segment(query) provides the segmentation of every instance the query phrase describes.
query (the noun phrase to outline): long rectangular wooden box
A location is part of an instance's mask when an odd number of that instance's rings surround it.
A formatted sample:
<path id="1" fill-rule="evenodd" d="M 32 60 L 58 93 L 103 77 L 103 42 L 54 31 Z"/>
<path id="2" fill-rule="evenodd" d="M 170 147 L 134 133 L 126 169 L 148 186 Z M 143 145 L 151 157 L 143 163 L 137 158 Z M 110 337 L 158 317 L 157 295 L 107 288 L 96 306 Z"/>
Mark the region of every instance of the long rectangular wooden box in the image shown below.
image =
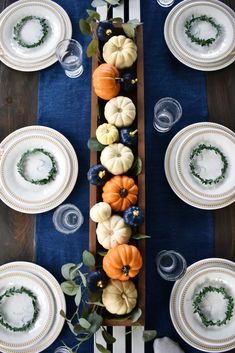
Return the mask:
<path id="1" fill-rule="evenodd" d="M 137 46 L 138 54 L 136 65 L 136 69 L 138 81 L 137 87 L 133 93 L 129 94 L 122 94 L 131 98 L 136 106 L 137 112 L 136 120 L 138 132 L 138 155 L 141 159 L 143 163 L 143 169 L 141 174 L 136 179 L 139 188 L 138 203 L 137 203 L 145 212 L 145 154 L 144 131 L 144 71 L 143 48 L 143 25 L 141 24 L 136 29 L 136 36 L 135 41 Z M 143 257 L 143 266 L 137 277 L 134 281 L 136 285 L 138 293 L 138 306 L 142 311 L 142 315 L 138 321 L 138 324 L 144 325 L 145 321 L 145 239 L 136 241 L 136 245 L 140 251 Z M 106 102 L 96 96 L 95 92 L 92 89 L 91 112 L 91 136 L 95 136 L 96 130 L 98 126 L 106 121 L 103 114 L 104 106 Z M 90 250 L 97 258 L 97 250 L 102 248 L 97 241 L 96 234 L 96 223 L 90 219 L 89 230 L 89 244 Z M 104 325 L 113 326 L 129 326 L 136 325 L 136 323 L 133 324 L 130 320 L 117 320 L 112 314 L 106 313 L 105 318 Z M 90 184 L 90 208 L 96 203 L 102 201 L 101 193 L 102 189 Z M 90 165 L 92 165 L 100 163 L 99 156 L 100 154 L 94 151 L 90 151 Z M 92 72 L 96 69 L 99 63 L 96 57 L 93 57 L 92 62 Z M 139 228 L 139 234 L 145 234 L 145 222 Z M 118 24 L 118 34 L 124 34 L 122 29 Z M 99 119 L 97 112 L 97 107 L 99 107 Z"/>

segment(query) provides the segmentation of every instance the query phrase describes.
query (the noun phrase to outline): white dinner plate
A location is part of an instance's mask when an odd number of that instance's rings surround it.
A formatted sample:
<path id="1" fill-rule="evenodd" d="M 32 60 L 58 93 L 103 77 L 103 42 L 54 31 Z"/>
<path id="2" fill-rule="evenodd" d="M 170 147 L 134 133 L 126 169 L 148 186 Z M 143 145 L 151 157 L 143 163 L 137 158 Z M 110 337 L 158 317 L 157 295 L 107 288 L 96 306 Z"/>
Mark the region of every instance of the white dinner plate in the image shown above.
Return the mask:
<path id="1" fill-rule="evenodd" d="M 69 195 L 73 189 L 77 179 L 78 171 L 78 163 L 76 153 L 72 145 L 62 134 L 57 131 L 53 129 L 42 126 L 31 126 L 22 128 L 15 131 L 6 137 L 0 144 L 0 149 L 4 151 L 5 150 L 20 139 L 26 139 L 31 136 L 32 137 L 39 135 L 48 137 L 52 139 L 64 148 L 70 161 L 71 171 L 67 185 L 65 185 L 58 194 L 49 201 L 44 203 L 33 203 L 25 202 L 18 200 L 13 196 L 6 192 L 4 188 L 0 188 L 0 199 L 10 207 L 20 212 L 27 213 L 35 214 L 45 212 L 54 208 L 61 204 Z"/>
<path id="2" fill-rule="evenodd" d="M 17 348 L 11 349 L 4 348 L 1 353 L 38 353 L 43 351 L 47 349 L 56 339 L 59 335 L 61 331 L 64 324 L 64 318 L 60 314 L 60 310 L 66 311 L 66 307 L 64 295 L 61 289 L 59 284 L 55 278 L 52 274 L 42 267 L 33 263 L 25 262 L 13 262 L 0 266 L 0 274 L 19 272 L 29 273 L 34 275 L 43 281 L 48 288 L 52 295 L 54 302 L 55 313 L 53 323 L 49 331 L 40 341 L 33 345 L 24 349 Z"/>
<path id="3" fill-rule="evenodd" d="M 170 186 L 177 196 L 182 200 L 188 204 L 197 208 L 210 210 L 217 209 L 225 207 L 229 205 L 235 201 L 235 194 L 232 197 L 221 200 L 204 200 L 201 198 L 194 195 L 188 191 L 180 181 L 177 175 L 175 162 L 178 149 L 185 138 L 189 136 L 193 133 L 198 131 L 202 131 L 207 128 L 215 128 L 226 132 L 230 134 L 234 137 L 235 135 L 231 130 L 221 125 L 214 123 L 204 122 L 190 125 L 178 132 L 171 141 L 167 148 L 165 156 L 165 160 L 164 164 L 166 177 Z"/>
<path id="4" fill-rule="evenodd" d="M 172 290 L 170 300 L 170 314 L 172 322 L 176 330 L 181 337 L 190 345 L 202 351 L 207 352 L 225 352 L 234 348 L 235 348 L 235 339 L 233 339 L 229 342 L 216 342 L 216 344 L 203 339 L 199 339 L 192 333 L 186 328 L 180 314 L 180 300 L 182 292 L 185 287 L 192 277 L 196 275 L 205 270 L 218 269 L 218 271 L 226 269 L 235 273 L 235 266 L 234 262 L 228 260 L 217 258 L 209 258 L 197 262 L 190 266 L 188 268 L 184 276 L 180 279 L 176 281 Z"/>
<path id="5" fill-rule="evenodd" d="M 0 15 L 0 28 L 2 23 L 9 13 L 15 13 L 15 11 L 20 11 L 21 8 L 27 8 L 31 6 L 36 6 L 45 7 L 49 13 L 53 13 L 54 17 L 52 18 L 56 19 L 55 23 L 61 22 L 61 26 L 54 25 L 54 29 L 57 33 L 57 27 L 61 27 L 61 35 L 57 37 L 60 38 L 54 44 L 53 48 L 50 46 L 51 54 L 49 54 L 50 49 L 46 55 L 39 50 L 40 57 L 31 61 L 20 56 L 14 57 L 6 53 L 4 53 L 4 49 L 0 47 L 0 60 L 6 65 L 16 70 L 21 71 L 28 72 L 37 71 L 45 68 L 55 63 L 57 60 L 55 53 L 56 44 L 59 40 L 68 39 L 72 37 L 72 27 L 71 22 L 68 15 L 63 8 L 53 1 L 49 0 L 19 0 L 6 8 Z M 34 51 L 36 53 L 38 49 Z"/>
<path id="6" fill-rule="evenodd" d="M 222 287 L 235 301 L 235 272 L 227 269 L 211 268 L 199 272 L 190 278 L 182 290 L 179 301 L 180 307 L 180 316 L 185 327 L 190 334 L 195 337 L 203 343 L 206 342 L 209 344 L 219 345 L 235 342 L 235 318 L 234 311 L 231 319 L 226 324 L 219 327 L 215 326 L 205 327 L 202 323 L 199 315 L 194 313 L 194 309 L 192 304 L 196 294 L 197 294 L 205 287 L 211 286 L 218 288 Z M 217 293 L 208 298 L 206 304 L 207 308 L 211 310 L 215 318 L 224 318 L 227 307 L 225 300 L 220 297 Z M 212 301 L 216 299 L 216 303 Z"/>
<path id="7" fill-rule="evenodd" d="M 0 293 L 1 295 L 7 290 L 13 287 L 17 289 L 23 287 L 31 291 L 37 299 L 39 311 L 38 317 L 30 329 L 24 332 L 14 332 L 7 329 L 0 325 L 0 349 L 24 349 L 38 343 L 41 339 L 47 335 L 53 323 L 55 315 L 55 309 L 52 295 L 45 283 L 38 277 L 32 274 L 21 271 L 7 272 L 2 274 L 0 270 Z M 0 305 L 0 311 L 3 316 L 8 318 L 8 321 L 12 322 L 12 323 L 31 319 L 33 314 L 31 300 L 25 294 L 21 295 L 18 294 L 4 299 Z M 15 324 L 15 326 L 19 326 L 19 324 Z"/>
<path id="8" fill-rule="evenodd" d="M 176 58 L 181 62 L 187 66 L 191 67 L 191 68 L 203 71 L 213 71 L 223 69 L 231 64 L 235 61 L 235 57 L 234 52 L 232 52 L 222 59 L 213 61 L 212 62 L 208 61 L 200 61 L 189 57 L 183 52 L 180 49 L 175 42 L 173 38 L 173 24 L 177 16 L 178 11 L 183 7 L 186 9 L 187 7 L 191 7 L 192 4 L 205 4 L 205 1 L 197 0 L 184 0 L 174 7 L 168 15 L 165 22 L 164 29 L 164 35 L 166 43 L 169 49 Z M 226 10 L 232 17 L 234 20 L 235 16 L 233 10 L 223 3 L 217 0 L 207 0 L 206 4 L 214 5 L 215 4 L 220 6 Z"/>
<path id="9" fill-rule="evenodd" d="M 235 138 L 231 134 L 221 130 L 211 128 L 196 132 L 186 138 L 179 147 L 176 156 L 176 170 L 180 181 L 189 191 L 191 193 L 204 199 L 218 200 L 232 197 L 235 193 Z M 192 152 L 199 144 L 203 144 L 216 147 L 224 154 L 228 162 L 228 167 L 224 179 L 217 184 L 208 185 L 204 185 L 196 178 L 192 176 L 189 166 L 190 162 L 190 156 Z M 213 175 L 217 176 L 221 174 L 221 169 L 223 166 L 220 156 L 217 154 L 208 152 L 205 156 L 209 157 L 203 160 L 200 158 L 198 162 L 200 165 L 203 178 L 214 178 Z"/>
<path id="10" fill-rule="evenodd" d="M 174 16 L 172 22 L 173 29 L 172 34 L 172 38 L 175 44 L 182 54 L 191 59 L 201 62 L 215 62 L 225 58 L 234 50 L 235 44 L 235 30 L 234 19 L 226 9 L 219 4 L 207 2 L 208 1 L 202 1 L 199 3 L 191 4 L 186 7 L 182 7 Z M 205 15 L 213 18 L 214 21 L 221 26 L 221 34 L 215 42 L 209 46 L 205 46 L 203 47 L 192 42 L 185 34 L 185 25 L 186 21 L 191 19 L 193 14 L 196 18 L 198 16 Z M 211 28 L 205 28 L 208 32 Z M 200 26 L 206 26 L 204 23 Z M 199 34 L 200 32 L 200 28 L 198 28 Z"/>
<path id="11" fill-rule="evenodd" d="M 0 176 L 1 186 L 7 194 L 20 202 L 34 204 L 43 204 L 56 198 L 64 189 L 67 185 L 71 174 L 71 166 L 68 154 L 62 144 L 57 142 L 55 139 L 45 135 L 38 135 L 34 134 L 19 139 L 7 147 L 2 154 L 0 165 Z M 18 163 L 25 152 L 35 149 L 36 148 L 43 149 L 52 154 L 55 159 L 57 169 L 57 173 L 54 180 L 44 185 L 36 185 L 27 181 L 19 174 L 17 166 Z M 31 164 L 32 172 L 36 173 L 36 179 L 45 177 L 44 165 L 47 161 L 48 160 L 34 159 Z"/>

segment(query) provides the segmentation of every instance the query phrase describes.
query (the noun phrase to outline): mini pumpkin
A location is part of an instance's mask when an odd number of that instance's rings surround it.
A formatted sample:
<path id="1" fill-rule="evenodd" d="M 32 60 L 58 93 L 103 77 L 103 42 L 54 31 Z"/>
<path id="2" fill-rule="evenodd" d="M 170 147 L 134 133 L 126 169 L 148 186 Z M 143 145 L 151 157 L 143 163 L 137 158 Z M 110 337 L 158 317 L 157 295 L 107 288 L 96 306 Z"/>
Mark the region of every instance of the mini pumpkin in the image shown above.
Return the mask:
<path id="1" fill-rule="evenodd" d="M 100 186 L 104 185 L 107 180 L 108 180 L 109 174 L 102 164 L 99 164 L 91 166 L 87 174 L 87 178 L 90 183 L 94 185 Z"/>
<path id="2" fill-rule="evenodd" d="M 144 213 L 142 209 L 140 207 L 136 206 L 131 206 L 125 210 L 123 215 L 125 223 L 131 226 L 136 227 L 143 223 L 144 221 Z"/>
<path id="3" fill-rule="evenodd" d="M 138 192 L 138 188 L 133 179 L 127 176 L 115 176 L 104 184 L 102 197 L 105 202 L 109 203 L 112 209 L 116 211 L 123 211 L 130 206 L 136 204 Z"/>
<path id="4" fill-rule="evenodd" d="M 119 175 L 123 174 L 128 171 L 131 167 L 133 163 L 134 159 L 134 156 L 130 148 L 120 143 L 114 143 L 114 144 L 107 146 L 103 149 L 101 153 L 100 160 L 103 166 L 111 173 L 115 175 Z"/>
<path id="5" fill-rule="evenodd" d="M 118 130 L 114 125 L 110 124 L 104 123 L 97 128 L 96 133 L 97 140 L 102 144 L 105 145 L 109 145 L 113 143 L 118 140 L 119 136 L 119 134 Z"/>
<path id="6" fill-rule="evenodd" d="M 114 279 L 118 279 L 122 281 L 127 281 L 131 277 L 135 277 L 139 272 L 143 264 L 142 257 L 139 251 L 135 246 L 126 244 L 122 244 L 110 249 L 103 259 L 103 268 L 106 273 L 110 278 Z"/>
<path id="7" fill-rule="evenodd" d="M 117 215 L 114 215 L 110 217 L 110 218 L 103 222 L 98 224 L 96 231 L 97 237 L 98 242 L 106 249 L 109 249 L 114 247 L 120 244 L 123 244 L 128 243 L 129 240 L 132 232 L 130 227 L 125 224 L 123 218 Z"/>
<path id="8" fill-rule="evenodd" d="M 110 218 L 111 216 L 112 211 L 111 207 L 108 203 L 104 202 L 99 202 L 92 206 L 92 207 L 90 210 L 90 218 L 95 222 L 103 222 Z"/>
<path id="9" fill-rule="evenodd" d="M 107 64 L 100 64 L 94 71 L 92 76 L 93 86 L 95 92 L 97 96 L 105 100 L 109 100 L 114 97 L 119 93 L 120 89 L 120 85 L 119 80 L 116 79 L 119 78 L 119 72 L 117 68 L 115 66 Z"/>
<path id="10" fill-rule="evenodd" d="M 130 126 L 133 122 L 136 116 L 136 108 L 134 104 L 130 98 L 122 96 L 118 96 L 118 97 L 113 98 L 108 102 L 107 102 L 105 106 L 104 113 L 106 119 L 109 123 L 114 125 L 119 128 L 121 127 L 125 127 Z"/>
<path id="11" fill-rule="evenodd" d="M 88 273 L 87 278 L 87 285 L 88 289 L 92 292 L 97 292 L 101 291 L 107 286 L 108 282 L 108 278 L 105 272 L 101 269 L 97 270 L 95 270 Z"/>
<path id="12" fill-rule="evenodd" d="M 136 129 L 128 128 L 124 128 L 120 130 L 120 142 L 124 144 L 125 145 L 129 146 L 133 146 L 137 144 L 138 138 L 138 130 Z"/>
<path id="13" fill-rule="evenodd" d="M 136 60 L 137 58 L 137 47 L 133 41 L 133 40 L 122 35 L 117 35 L 119 36 L 114 36 L 108 40 L 105 44 L 103 48 L 103 57 L 105 62 L 109 64 L 113 65 L 119 69 L 121 69 L 131 67 Z"/>
<path id="14" fill-rule="evenodd" d="M 117 280 L 110 280 L 107 286 L 103 291 L 102 296 L 102 301 L 105 307 L 110 313 L 120 315 L 128 314 L 133 310 L 136 305 L 137 301 L 137 291 L 135 286 L 133 282 L 129 280 L 129 281 L 124 282 Z"/>
<path id="15" fill-rule="evenodd" d="M 105 42 L 109 40 L 115 33 L 115 29 L 113 25 L 110 21 L 104 20 L 106 21 L 100 21 L 97 27 L 96 34 L 97 32 L 97 36 L 100 41 Z"/>

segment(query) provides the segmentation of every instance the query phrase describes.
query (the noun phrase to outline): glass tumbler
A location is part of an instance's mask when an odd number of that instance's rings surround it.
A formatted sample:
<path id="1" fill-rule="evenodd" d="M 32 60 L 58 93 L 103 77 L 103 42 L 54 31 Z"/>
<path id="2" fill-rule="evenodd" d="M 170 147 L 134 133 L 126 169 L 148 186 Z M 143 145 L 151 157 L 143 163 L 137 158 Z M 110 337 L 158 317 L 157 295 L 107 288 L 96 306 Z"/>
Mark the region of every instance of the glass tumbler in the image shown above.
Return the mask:
<path id="1" fill-rule="evenodd" d="M 53 215 L 53 222 L 56 229 L 58 231 L 64 234 L 70 234 L 75 232 L 80 228 L 83 223 L 84 219 L 82 214 L 81 212 L 75 205 L 71 204 L 64 204 L 57 208 Z"/>
<path id="2" fill-rule="evenodd" d="M 55 353 L 68 353 L 72 352 L 65 347 L 62 346 L 57 348 L 56 349 L 54 352 Z"/>
<path id="3" fill-rule="evenodd" d="M 178 122 L 182 115 L 182 108 L 179 102 L 176 100 L 170 97 L 166 97 L 161 99 L 156 103 L 156 104 L 154 108 L 154 114 L 153 125 L 156 130 L 160 132 L 167 132 Z"/>
<path id="4" fill-rule="evenodd" d="M 185 258 L 179 253 L 173 250 L 163 250 L 156 255 L 155 261 L 158 273 L 164 279 L 170 281 L 175 281 L 181 277 L 183 276 L 186 271 L 187 267 L 187 264 Z"/>
<path id="5" fill-rule="evenodd" d="M 80 76 L 83 72 L 82 58 L 83 52 L 81 44 L 77 41 L 73 39 L 65 39 L 58 43 L 56 50 L 56 55 L 62 67 L 65 71 L 65 73 L 68 77 L 72 78 L 76 78 Z"/>
<path id="6" fill-rule="evenodd" d="M 175 0 L 157 0 L 157 2 L 160 6 L 164 7 L 168 7 L 172 6 Z"/>

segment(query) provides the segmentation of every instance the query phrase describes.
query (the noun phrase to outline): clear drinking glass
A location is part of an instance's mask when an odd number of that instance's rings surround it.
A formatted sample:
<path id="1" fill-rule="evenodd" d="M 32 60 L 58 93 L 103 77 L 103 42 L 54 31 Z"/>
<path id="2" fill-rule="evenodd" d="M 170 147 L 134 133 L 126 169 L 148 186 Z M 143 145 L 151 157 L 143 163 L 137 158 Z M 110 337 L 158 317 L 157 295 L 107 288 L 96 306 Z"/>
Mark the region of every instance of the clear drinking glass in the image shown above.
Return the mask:
<path id="1" fill-rule="evenodd" d="M 62 347 L 55 348 L 57 349 L 53 352 L 56 353 L 70 353 L 70 349 L 69 351 L 66 347 L 60 346 Z"/>
<path id="2" fill-rule="evenodd" d="M 181 277 L 183 276 L 186 271 L 187 267 L 187 264 L 185 258 L 179 253 L 173 250 L 163 250 L 156 255 L 155 261 L 158 273 L 164 279 L 170 281 L 175 281 Z"/>
<path id="3" fill-rule="evenodd" d="M 84 221 L 84 220 L 83 216 L 81 212 L 75 205 L 71 204 L 64 204 L 57 208 L 53 215 L 53 222 L 56 229 L 58 231 L 64 234 L 70 234 L 75 232 L 80 228 Z"/>
<path id="4" fill-rule="evenodd" d="M 156 103 L 156 104 L 154 108 L 154 114 L 153 125 L 156 130 L 160 132 L 168 132 L 173 126 L 176 122 L 178 122 L 182 115 L 182 108 L 179 102 L 176 100 L 170 97 L 166 97 L 161 99 Z"/>
<path id="5" fill-rule="evenodd" d="M 56 50 L 56 55 L 62 67 L 65 71 L 65 73 L 68 77 L 72 78 L 76 78 L 80 76 L 83 72 L 82 58 L 83 52 L 81 44 L 77 41 L 73 39 L 65 39 L 58 43 Z"/>
<path id="6" fill-rule="evenodd" d="M 164 7 L 168 7 L 172 6 L 175 0 L 157 0 L 157 2 L 160 6 Z"/>

